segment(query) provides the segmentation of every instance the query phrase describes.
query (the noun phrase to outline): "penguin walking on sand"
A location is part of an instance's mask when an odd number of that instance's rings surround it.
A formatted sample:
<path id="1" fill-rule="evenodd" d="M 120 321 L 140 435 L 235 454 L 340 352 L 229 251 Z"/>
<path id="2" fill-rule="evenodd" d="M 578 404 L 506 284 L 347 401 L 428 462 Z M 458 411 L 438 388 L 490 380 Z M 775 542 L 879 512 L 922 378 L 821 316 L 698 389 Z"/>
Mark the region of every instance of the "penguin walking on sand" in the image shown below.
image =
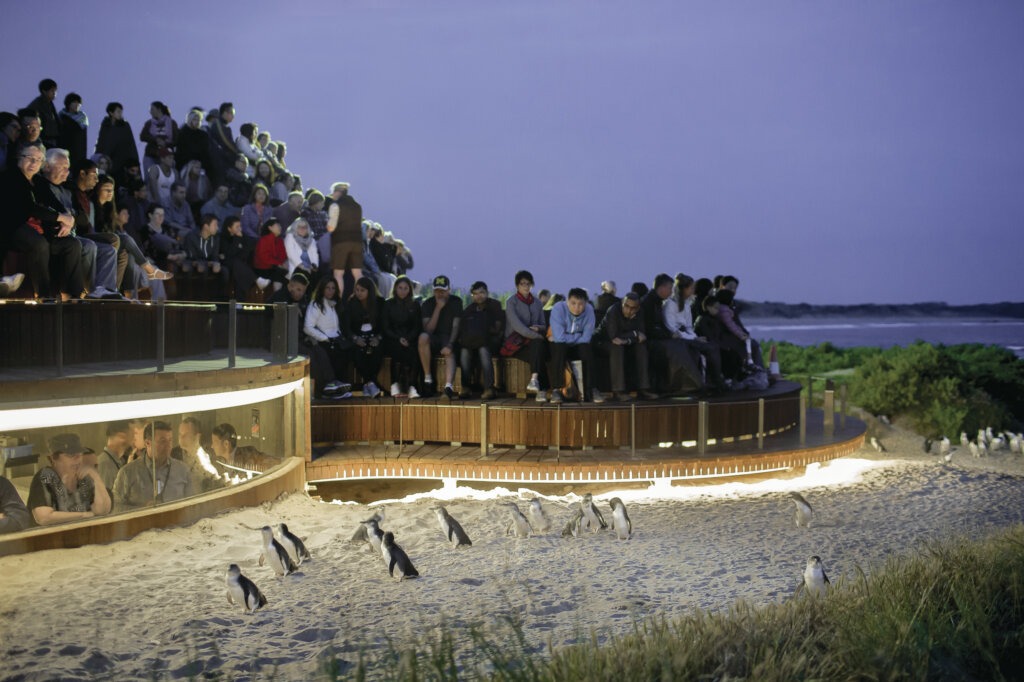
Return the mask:
<path id="1" fill-rule="evenodd" d="M 944 435 L 939 443 L 939 455 L 944 457 L 945 455 L 949 453 L 951 445 L 949 438 Z"/>
<path id="2" fill-rule="evenodd" d="M 547 532 L 550 528 L 550 522 L 542 508 L 540 499 L 535 498 L 530 501 L 527 511 L 527 516 L 530 523 L 534 530 L 538 532 Z"/>
<path id="3" fill-rule="evenodd" d="M 870 443 L 873 448 L 878 452 L 885 452 L 887 451 L 885 447 L 877 437 L 873 436 L 870 439 Z"/>
<path id="4" fill-rule="evenodd" d="M 612 511 L 612 529 L 620 540 L 627 540 L 631 537 L 632 531 L 632 525 L 625 506 L 620 498 L 615 497 L 608 501 Z"/>
<path id="5" fill-rule="evenodd" d="M 966 448 L 968 447 L 970 441 L 966 433 L 962 431 L 960 437 L 961 447 Z"/>
<path id="6" fill-rule="evenodd" d="M 943 456 L 943 460 L 945 464 L 949 464 L 952 462 L 953 456 L 960 448 L 953 448 L 947 452 Z"/>
<path id="7" fill-rule="evenodd" d="M 506 535 L 514 534 L 517 538 L 526 538 L 530 536 L 531 532 L 531 527 L 527 518 L 521 511 L 516 504 L 512 503 L 505 504 L 509 508 L 510 520 L 506 527 Z"/>
<path id="8" fill-rule="evenodd" d="M 385 513 L 383 508 L 379 508 L 375 512 L 367 521 L 360 522 L 349 542 L 355 543 L 364 542 L 368 541 L 366 522 L 370 520 L 376 521 L 378 525 L 384 521 Z"/>
<path id="9" fill-rule="evenodd" d="M 815 598 L 826 596 L 830 581 L 824 570 L 822 562 L 819 556 L 813 556 L 808 559 L 803 575 L 801 584 L 797 591 L 798 595 L 802 589 Z"/>
<path id="10" fill-rule="evenodd" d="M 933 443 L 932 439 L 928 438 L 925 438 L 922 446 L 924 454 L 931 454 L 931 451 Z"/>
<path id="11" fill-rule="evenodd" d="M 579 537 L 582 531 L 582 526 L 585 521 L 584 514 L 579 503 L 574 502 L 568 508 L 573 511 L 573 515 L 563 528 L 561 534 L 562 537 Z"/>
<path id="12" fill-rule="evenodd" d="M 444 506 L 437 505 L 433 508 L 437 516 L 442 531 L 447 539 L 454 547 L 467 546 L 471 546 L 472 542 L 457 520 L 450 515 Z"/>
<path id="13" fill-rule="evenodd" d="M 274 538 L 273 532 L 270 526 L 265 526 L 261 529 L 263 542 L 263 546 L 259 564 L 261 566 L 267 562 L 279 577 L 287 575 L 297 570 L 297 566 L 281 543 Z"/>
<path id="14" fill-rule="evenodd" d="M 582 509 L 587 525 L 592 532 L 596 532 L 607 528 L 608 526 L 599 510 L 594 503 L 592 494 L 587 492 L 582 501 Z"/>
<path id="15" fill-rule="evenodd" d="M 795 522 L 798 527 L 809 527 L 813 516 L 813 509 L 807 500 L 800 494 L 796 492 L 791 492 L 790 497 L 792 498 L 796 508 L 795 517 Z"/>
<path id="16" fill-rule="evenodd" d="M 372 518 L 362 523 L 366 531 L 367 541 L 373 552 L 379 555 L 382 550 L 382 544 L 384 536 L 384 532 L 380 528 L 376 519 Z"/>
<path id="17" fill-rule="evenodd" d="M 389 575 L 396 577 L 400 581 L 406 578 L 414 578 L 419 577 L 419 573 L 415 568 L 408 556 L 402 548 L 395 543 L 393 532 L 386 532 L 383 537 L 381 548 L 382 555 L 388 568 Z"/>
<path id="18" fill-rule="evenodd" d="M 280 542 L 298 567 L 305 560 L 311 559 L 311 556 L 301 539 L 290 532 L 285 522 L 278 525 L 278 533 L 280 538 Z"/>
<path id="19" fill-rule="evenodd" d="M 968 447 L 971 453 L 975 458 L 979 458 L 981 456 L 979 447 L 975 442 L 971 441 L 968 445 Z"/>
<path id="20" fill-rule="evenodd" d="M 228 569 L 226 577 L 227 591 L 227 598 L 229 603 L 242 605 L 246 613 L 252 613 L 268 603 L 266 598 L 252 580 L 241 574 L 238 564 L 231 564 Z"/>

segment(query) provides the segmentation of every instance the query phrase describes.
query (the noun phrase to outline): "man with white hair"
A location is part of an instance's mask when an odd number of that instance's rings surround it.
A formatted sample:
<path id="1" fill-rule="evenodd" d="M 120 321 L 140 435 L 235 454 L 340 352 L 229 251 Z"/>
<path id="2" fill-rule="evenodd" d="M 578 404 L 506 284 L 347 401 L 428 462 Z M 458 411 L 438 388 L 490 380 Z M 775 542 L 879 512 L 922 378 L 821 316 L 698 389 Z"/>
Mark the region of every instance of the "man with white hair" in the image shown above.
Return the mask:
<path id="1" fill-rule="evenodd" d="M 344 294 L 344 277 L 346 271 L 351 271 L 353 281 L 357 281 L 362 275 L 363 255 L 362 207 L 349 195 L 349 182 L 335 182 L 331 188 L 333 202 L 329 207 L 327 228 L 331 243 L 331 265 L 339 293 Z"/>

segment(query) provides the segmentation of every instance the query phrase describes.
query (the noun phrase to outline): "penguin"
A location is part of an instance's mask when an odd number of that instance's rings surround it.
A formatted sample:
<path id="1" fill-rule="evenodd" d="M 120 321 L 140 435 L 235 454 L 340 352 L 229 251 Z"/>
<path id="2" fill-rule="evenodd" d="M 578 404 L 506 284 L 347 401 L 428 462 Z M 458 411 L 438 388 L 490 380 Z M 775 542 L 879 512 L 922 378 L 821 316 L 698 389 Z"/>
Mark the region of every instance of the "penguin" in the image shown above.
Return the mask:
<path id="1" fill-rule="evenodd" d="M 252 580 L 241 574 L 238 564 L 231 564 L 226 573 L 227 597 L 229 604 L 241 604 L 246 613 L 252 613 L 268 603 L 266 598 Z"/>
<path id="2" fill-rule="evenodd" d="M 280 542 L 285 548 L 294 561 L 297 566 L 301 564 L 303 560 L 312 559 L 302 540 L 298 537 L 291 533 L 285 523 L 278 524 L 278 533 L 280 537 Z"/>
<path id="3" fill-rule="evenodd" d="M 990 451 L 995 452 L 1000 450 L 1005 446 L 1006 442 L 1002 436 L 997 436 L 992 438 L 989 445 Z"/>
<path id="4" fill-rule="evenodd" d="M 964 448 L 967 448 L 969 444 L 969 439 L 966 433 L 962 431 L 960 437 L 961 446 Z"/>
<path id="5" fill-rule="evenodd" d="M 565 525 L 561 533 L 562 537 L 578 537 L 581 533 L 584 520 L 584 515 L 580 504 L 573 502 L 569 508 L 575 512 L 570 520 Z"/>
<path id="6" fill-rule="evenodd" d="M 368 542 L 366 521 L 360 523 L 350 540 L 351 543 Z M 370 518 L 370 520 L 374 520 L 379 524 L 383 522 L 385 514 L 384 508 L 378 508 Z"/>
<path id="7" fill-rule="evenodd" d="M 986 443 L 987 439 L 987 432 L 983 429 L 979 429 L 977 435 L 977 442 L 979 446 Z"/>
<path id="8" fill-rule="evenodd" d="M 975 442 L 971 441 L 968 445 L 970 451 L 972 455 L 976 458 L 981 456 L 980 450 L 978 446 Z"/>
<path id="9" fill-rule="evenodd" d="M 796 508 L 795 519 L 797 527 L 809 527 L 813 516 L 813 510 L 811 506 L 803 496 L 796 492 L 791 492 L 790 496 L 793 500 Z"/>
<path id="10" fill-rule="evenodd" d="M 951 445 L 949 437 L 943 436 L 940 442 L 939 447 L 939 455 L 944 456 L 949 453 Z"/>
<path id="11" fill-rule="evenodd" d="M 297 566 L 291 558 L 283 546 L 274 538 L 272 530 L 270 526 L 265 526 L 261 529 L 263 542 L 263 548 L 259 563 L 262 567 L 264 561 L 268 562 L 278 576 L 285 576 L 297 570 Z"/>
<path id="12" fill-rule="evenodd" d="M 452 517 L 443 505 L 437 505 L 433 507 L 437 517 L 442 531 L 447 539 L 454 547 L 467 546 L 471 546 L 472 542 L 457 520 Z"/>
<path id="13" fill-rule="evenodd" d="M 933 441 L 929 438 L 925 438 L 923 444 L 923 450 L 925 454 L 931 454 L 931 452 Z"/>
<path id="14" fill-rule="evenodd" d="M 1022 454 L 1022 445 L 1020 436 L 1015 434 L 1010 437 L 1009 442 L 1009 448 L 1011 453 L 1018 454 Z"/>
<path id="15" fill-rule="evenodd" d="M 994 437 L 994 432 L 992 426 L 987 426 L 985 430 L 985 436 L 986 444 L 991 443 Z"/>
<path id="16" fill-rule="evenodd" d="M 808 559 L 802 578 L 802 582 L 797 591 L 799 593 L 802 588 L 804 590 L 813 597 L 824 597 L 827 593 L 828 588 L 830 581 L 824 570 L 820 556 L 813 556 Z"/>
<path id="17" fill-rule="evenodd" d="M 599 530 L 606 529 L 608 526 L 599 510 L 594 503 L 592 494 L 587 492 L 582 501 L 582 509 L 589 528 L 593 533 Z"/>
<path id="18" fill-rule="evenodd" d="M 986 443 L 983 441 L 979 441 L 978 445 L 979 455 L 977 456 L 988 456 L 988 449 Z"/>
<path id="19" fill-rule="evenodd" d="M 376 519 L 372 518 L 362 523 L 366 531 L 367 537 L 367 541 L 370 545 L 373 552 L 380 555 L 384 534 L 380 528 Z"/>
<path id="20" fill-rule="evenodd" d="M 531 527 L 527 519 L 515 503 L 509 503 L 505 505 L 509 508 L 510 520 L 506 527 L 506 535 L 512 534 L 514 529 L 515 536 L 521 538 L 526 538 L 530 536 L 531 532 Z"/>
<path id="21" fill-rule="evenodd" d="M 943 459 L 946 464 L 951 463 L 954 453 L 960 449 L 958 448 L 953 448 L 943 455 Z"/>
<path id="22" fill-rule="evenodd" d="M 616 532 L 618 539 L 623 540 L 627 540 L 631 537 L 632 531 L 631 521 L 629 517 L 625 506 L 619 497 L 615 497 L 608 501 L 612 511 L 612 530 Z"/>
<path id="23" fill-rule="evenodd" d="M 381 545 L 381 550 L 384 560 L 388 567 L 389 574 L 393 577 L 397 577 L 399 581 L 406 578 L 412 578 L 419 577 L 419 573 L 415 568 L 408 556 L 401 547 L 396 544 L 394 540 L 394 535 L 391 531 L 384 533 Z"/>
<path id="24" fill-rule="evenodd" d="M 527 511 L 527 516 L 530 523 L 534 530 L 538 532 L 547 532 L 550 528 L 550 522 L 542 508 L 540 499 L 535 498 L 530 501 Z"/>
<path id="25" fill-rule="evenodd" d="M 877 437 L 872 436 L 870 439 L 870 443 L 873 448 L 878 452 L 885 452 L 887 451 L 885 447 Z"/>

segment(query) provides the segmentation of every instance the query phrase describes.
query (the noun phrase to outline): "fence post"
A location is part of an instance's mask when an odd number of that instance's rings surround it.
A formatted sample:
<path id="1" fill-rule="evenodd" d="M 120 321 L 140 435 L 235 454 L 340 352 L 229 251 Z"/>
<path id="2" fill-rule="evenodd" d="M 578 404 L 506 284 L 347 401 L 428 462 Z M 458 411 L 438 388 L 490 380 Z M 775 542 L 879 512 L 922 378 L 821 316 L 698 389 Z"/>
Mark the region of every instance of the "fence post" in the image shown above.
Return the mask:
<path id="1" fill-rule="evenodd" d="M 488 444 L 488 404 L 485 402 L 481 402 L 480 407 L 480 452 L 481 456 L 487 456 L 489 447 Z"/>
<path id="2" fill-rule="evenodd" d="M 824 423 L 824 429 L 825 437 L 831 439 L 835 433 L 834 390 L 826 389 L 824 392 L 823 409 Z"/>
<path id="3" fill-rule="evenodd" d="M 165 368 L 165 301 L 159 300 L 157 306 L 157 372 L 163 372 Z"/>
<path id="4" fill-rule="evenodd" d="M 63 322 L 63 302 L 59 295 L 56 297 L 56 359 L 56 373 L 58 377 L 64 376 L 63 359 L 63 331 L 64 327 Z"/>
<path id="5" fill-rule="evenodd" d="M 238 302 L 232 298 L 227 303 L 227 367 L 232 368 L 239 351 L 239 309 Z"/>
<path id="6" fill-rule="evenodd" d="M 706 451 L 707 439 L 707 408 L 708 404 L 705 400 L 698 403 L 698 427 L 697 442 L 698 454 L 704 455 Z"/>
<path id="7" fill-rule="evenodd" d="M 799 408 L 799 435 L 801 448 L 806 445 L 806 421 L 808 406 L 806 397 L 802 395 L 799 398 L 800 403 Z"/>
<path id="8" fill-rule="evenodd" d="M 271 348 L 274 363 L 283 363 L 287 361 L 287 310 L 285 304 L 277 303 L 273 305 L 272 328 L 271 335 L 272 339 Z"/>
<path id="9" fill-rule="evenodd" d="M 630 427 L 631 443 L 631 457 L 635 458 L 636 454 L 636 429 L 635 425 L 636 419 L 636 404 L 631 402 L 631 423 Z"/>
<path id="10" fill-rule="evenodd" d="M 765 416 L 764 414 L 765 402 L 764 398 L 759 398 L 758 403 L 758 449 L 764 449 L 764 426 Z"/>
<path id="11" fill-rule="evenodd" d="M 807 407 L 812 408 L 814 404 L 813 397 L 813 381 L 814 377 L 812 375 L 808 375 L 807 380 Z"/>

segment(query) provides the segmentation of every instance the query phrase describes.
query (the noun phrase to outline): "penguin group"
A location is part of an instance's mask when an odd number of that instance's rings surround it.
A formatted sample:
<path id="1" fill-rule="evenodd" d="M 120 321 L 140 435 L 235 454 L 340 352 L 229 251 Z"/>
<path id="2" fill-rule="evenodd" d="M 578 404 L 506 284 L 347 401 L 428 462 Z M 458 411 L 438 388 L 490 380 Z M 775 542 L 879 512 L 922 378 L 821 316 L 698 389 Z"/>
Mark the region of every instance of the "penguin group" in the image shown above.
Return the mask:
<path id="1" fill-rule="evenodd" d="M 794 596 L 805 595 L 816 598 L 825 596 L 830 585 L 830 580 L 825 572 L 823 563 L 820 557 L 816 555 L 809 558 Z M 795 520 L 797 527 L 809 528 L 813 517 L 813 508 L 803 495 L 794 491 L 788 494 L 794 503 L 796 509 Z"/>
<path id="2" fill-rule="evenodd" d="M 259 566 L 268 565 L 279 578 L 295 572 L 303 561 L 309 560 L 311 556 L 301 539 L 289 531 L 288 526 L 283 522 L 276 526 L 277 536 L 270 525 L 260 528 L 261 536 Z M 254 613 L 269 602 L 253 580 L 242 574 L 238 564 L 230 564 L 226 574 L 227 598 L 229 604 L 242 606 L 245 613 Z"/>

